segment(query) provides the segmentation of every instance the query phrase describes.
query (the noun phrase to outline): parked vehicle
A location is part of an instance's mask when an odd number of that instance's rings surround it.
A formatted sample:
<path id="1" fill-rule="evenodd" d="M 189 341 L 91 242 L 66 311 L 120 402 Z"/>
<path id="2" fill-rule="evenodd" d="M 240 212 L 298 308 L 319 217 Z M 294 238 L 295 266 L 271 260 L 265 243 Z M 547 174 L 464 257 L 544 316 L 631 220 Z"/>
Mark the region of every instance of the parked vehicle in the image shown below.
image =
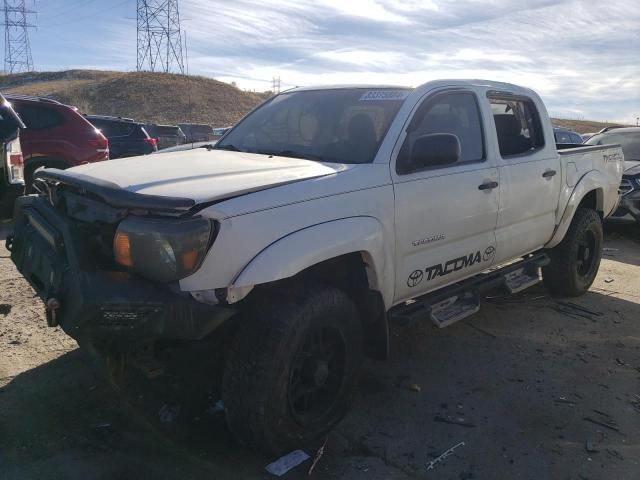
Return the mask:
<path id="1" fill-rule="evenodd" d="M 35 170 L 42 167 L 64 169 L 82 164 L 99 162 L 109 159 L 109 145 L 107 139 L 88 122 L 75 108 L 47 98 L 12 95 L 6 96 L 26 126 L 20 136 L 25 165 L 24 164 L 25 184 L 30 191 Z"/>
<path id="2" fill-rule="evenodd" d="M 214 141 L 207 141 L 192 143 L 186 143 L 172 147 L 166 148 L 167 149 L 158 150 L 157 154 L 161 154 L 182 151 L 195 149 L 202 148 L 208 149 L 212 149 L 216 143 L 215 139 Z"/>
<path id="3" fill-rule="evenodd" d="M 568 129 L 558 127 L 554 127 L 554 135 L 556 144 L 582 144 L 583 142 L 582 137 L 578 133 Z"/>
<path id="4" fill-rule="evenodd" d="M 223 136 L 226 132 L 230 130 L 233 127 L 222 127 L 220 128 L 213 128 L 213 136 L 215 137 L 219 137 Z"/>
<path id="5" fill-rule="evenodd" d="M 222 392 L 228 426 L 243 443 L 275 452 L 289 451 L 325 435 L 347 411 L 354 396 L 363 355 L 382 360 L 389 355 L 389 321 L 408 323 L 429 319 L 441 328 L 478 311 L 482 293 L 495 288 L 516 293 L 542 279 L 552 295 L 577 296 L 588 290 L 598 272 L 602 251 L 602 220 L 616 208 L 624 156 L 618 146 L 581 146 L 556 152 L 551 122 L 539 97 L 534 91 L 505 83 L 448 80 L 427 83 L 417 88 L 371 87 L 298 88 L 274 96 L 248 115 L 211 150 L 199 149 L 156 156 L 151 169 L 145 158 L 79 167 L 70 171 L 44 170 L 35 175 L 49 186 L 43 195 L 19 198 L 11 258 L 46 303 L 49 326 L 59 326 L 87 349 L 109 359 L 135 356 L 139 366 L 146 351 L 150 363 L 168 342 L 192 341 L 223 334 L 228 347 Z"/>
<path id="6" fill-rule="evenodd" d="M 596 134 L 585 143 L 591 145 L 619 144 L 624 152 L 625 166 L 620 188 L 621 197 L 619 206 L 612 216 L 611 219 L 623 219 L 634 220 L 640 223 L 640 127 L 628 127 L 622 128 L 609 129 L 602 133 Z"/>
<path id="7" fill-rule="evenodd" d="M 121 158 L 145 155 L 155 152 L 158 148 L 156 139 L 151 137 L 144 128 L 144 124 L 129 118 L 95 115 L 85 115 L 86 119 L 89 121 L 106 136 L 109 141 L 111 159 Z"/>
<path id="8" fill-rule="evenodd" d="M 177 124 L 182 130 L 186 136 L 186 140 L 185 143 L 193 143 L 205 141 L 209 141 L 213 139 L 213 130 L 210 125 L 203 124 L 183 123 Z"/>
<path id="9" fill-rule="evenodd" d="M 156 139 L 158 150 L 160 150 L 184 144 L 186 141 L 186 136 L 180 127 L 169 125 L 147 124 L 144 127 L 149 136 Z"/>
<path id="10" fill-rule="evenodd" d="M 8 101 L 0 93 L 0 219 L 11 218 L 15 199 L 24 194 L 24 166 L 19 135 L 20 129 L 25 127 L 23 123 Z"/>

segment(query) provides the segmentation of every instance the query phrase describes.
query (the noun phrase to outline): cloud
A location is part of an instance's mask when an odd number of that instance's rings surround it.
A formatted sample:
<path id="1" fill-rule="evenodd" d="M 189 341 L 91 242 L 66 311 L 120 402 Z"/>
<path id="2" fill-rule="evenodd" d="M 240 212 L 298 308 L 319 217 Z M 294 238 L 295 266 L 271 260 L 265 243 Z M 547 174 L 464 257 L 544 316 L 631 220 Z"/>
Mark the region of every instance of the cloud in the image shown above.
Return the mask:
<path id="1" fill-rule="evenodd" d="M 635 0 L 613 0 L 606 3 L 574 0 L 517 1 L 393 0 L 318 0 L 312 3 L 287 0 L 238 0 L 232 1 L 182 0 L 182 15 L 191 19 L 183 24 L 189 35 L 191 71 L 238 83 L 242 88 L 268 89 L 273 76 L 280 76 L 284 85 L 373 82 L 416 85 L 435 78 L 486 78 L 523 84 L 539 91 L 553 112 L 566 115 L 632 121 L 640 112 L 640 8 Z"/>

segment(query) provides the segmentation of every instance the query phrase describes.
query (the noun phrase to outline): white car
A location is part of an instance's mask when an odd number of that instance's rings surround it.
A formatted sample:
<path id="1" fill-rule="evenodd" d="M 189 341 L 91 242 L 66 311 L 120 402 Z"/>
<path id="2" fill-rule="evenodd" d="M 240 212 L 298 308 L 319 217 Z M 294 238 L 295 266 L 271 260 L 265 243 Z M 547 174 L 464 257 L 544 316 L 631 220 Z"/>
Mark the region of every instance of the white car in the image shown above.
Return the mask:
<path id="1" fill-rule="evenodd" d="M 542 101 L 531 89 L 488 81 L 442 80 L 411 88 L 379 86 L 344 86 L 294 89 L 274 96 L 238 123 L 215 147 L 158 155 L 152 163 L 143 158 L 96 163 L 66 170 L 38 171 L 41 195 L 20 198 L 14 234 L 9 239 L 12 259 L 46 303 L 49 325 L 59 325 L 82 346 L 105 357 L 153 356 L 165 341 L 197 340 L 218 333 L 223 323 L 233 332 L 225 367 L 223 394 L 228 426 L 243 443 L 277 452 L 288 451 L 326 434 L 346 413 L 353 397 L 363 356 L 384 359 L 388 354 L 388 322 L 432 321 L 442 327 L 478 311 L 483 292 L 493 288 L 517 292 L 543 279 L 552 295 L 577 296 L 588 290 L 597 273 L 602 253 L 602 220 L 616 208 L 624 158 L 619 146 L 584 146 L 556 152 L 553 129 Z"/>

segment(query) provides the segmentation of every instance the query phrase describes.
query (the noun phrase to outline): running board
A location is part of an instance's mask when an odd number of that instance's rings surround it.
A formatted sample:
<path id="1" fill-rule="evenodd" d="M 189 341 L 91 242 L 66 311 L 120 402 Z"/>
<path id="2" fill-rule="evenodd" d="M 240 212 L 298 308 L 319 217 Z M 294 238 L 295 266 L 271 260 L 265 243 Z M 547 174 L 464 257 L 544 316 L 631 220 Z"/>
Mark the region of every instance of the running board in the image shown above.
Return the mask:
<path id="1" fill-rule="evenodd" d="M 540 282 L 541 278 L 538 269 L 532 270 L 526 267 L 522 267 L 515 271 L 505 274 L 505 284 L 510 294 L 514 294 L 522 291 Z"/>
<path id="2" fill-rule="evenodd" d="M 480 274 L 458 283 L 406 302 L 395 307 L 388 314 L 390 320 L 402 326 L 408 326 L 428 318 L 439 327 L 442 328 L 478 312 L 480 308 L 480 301 L 482 294 L 488 291 L 502 288 L 513 294 L 521 291 L 539 282 L 540 278 L 540 268 L 548 264 L 550 260 L 546 254 L 540 253 L 504 267 L 500 269 Z"/>

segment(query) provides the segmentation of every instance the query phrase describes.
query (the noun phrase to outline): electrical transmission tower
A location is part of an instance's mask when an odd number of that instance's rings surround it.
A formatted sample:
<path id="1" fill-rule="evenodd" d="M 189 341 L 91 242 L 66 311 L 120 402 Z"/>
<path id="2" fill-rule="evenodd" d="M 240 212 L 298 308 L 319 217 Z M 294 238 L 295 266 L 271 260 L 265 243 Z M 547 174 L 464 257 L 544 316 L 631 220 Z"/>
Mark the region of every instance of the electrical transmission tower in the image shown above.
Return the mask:
<path id="1" fill-rule="evenodd" d="M 145 71 L 178 72 L 184 74 L 183 44 L 178 5 L 178 0 L 137 0 L 137 71 Z"/>
<path id="2" fill-rule="evenodd" d="M 4 0 L 4 6 L 5 46 L 5 62 L 4 66 L 5 72 L 10 73 L 29 72 L 34 70 L 28 31 L 28 29 L 35 26 L 28 23 L 28 15 L 35 13 L 35 11 L 26 9 L 26 0 Z"/>

